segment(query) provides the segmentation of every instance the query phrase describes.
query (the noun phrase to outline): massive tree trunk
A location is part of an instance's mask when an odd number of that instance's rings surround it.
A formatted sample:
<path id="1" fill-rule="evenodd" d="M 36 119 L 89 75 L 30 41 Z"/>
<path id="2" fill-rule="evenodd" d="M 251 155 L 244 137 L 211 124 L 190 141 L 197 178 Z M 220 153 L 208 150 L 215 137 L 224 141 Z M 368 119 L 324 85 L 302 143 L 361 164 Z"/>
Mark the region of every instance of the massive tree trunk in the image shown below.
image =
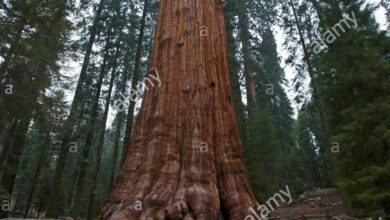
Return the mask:
<path id="1" fill-rule="evenodd" d="M 234 112 L 232 95 L 229 83 L 229 73 L 227 57 L 227 46 L 223 12 L 226 2 L 222 0 L 162 0 L 160 5 L 152 58 L 149 68 L 149 77 L 159 74 L 161 82 L 161 88 L 156 82 L 145 91 L 143 102 L 137 120 L 130 148 L 113 190 L 100 210 L 98 219 L 110 219 L 114 220 L 127 219 L 216 219 L 221 205 L 227 211 L 230 219 L 243 219 L 249 214 L 249 207 L 255 207 L 255 202 L 243 160 L 243 152 Z"/>

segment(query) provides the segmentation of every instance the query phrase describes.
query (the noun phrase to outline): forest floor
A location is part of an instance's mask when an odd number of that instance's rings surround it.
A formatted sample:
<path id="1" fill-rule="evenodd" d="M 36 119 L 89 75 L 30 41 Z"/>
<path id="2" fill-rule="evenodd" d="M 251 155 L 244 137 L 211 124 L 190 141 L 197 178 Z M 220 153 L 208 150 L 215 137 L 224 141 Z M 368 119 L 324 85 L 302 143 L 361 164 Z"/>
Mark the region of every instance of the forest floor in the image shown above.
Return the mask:
<path id="1" fill-rule="evenodd" d="M 342 201 L 341 197 L 336 188 L 319 188 L 309 191 L 308 191 L 301 195 L 290 204 L 286 203 L 282 203 L 277 209 L 270 214 L 269 220 L 279 219 L 280 220 L 320 220 L 325 219 L 342 220 L 347 216 L 346 212 L 346 208 Z M 9 220 L 18 220 L 20 219 L 14 218 L 9 218 Z M 62 220 L 71 218 L 59 218 Z"/>
<path id="2" fill-rule="evenodd" d="M 280 204 L 282 205 L 270 214 L 272 220 L 272 217 L 277 217 L 274 219 L 326 219 L 333 216 L 333 219 L 343 219 L 346 215 L 346 210 L 341 197 L 337 190 L 333 188 L 327 188 L 325 189 L 315 189 L 315 190 L 306 192 L 297 199 L 292 203 L 290 205 L 286 204 Z"/>

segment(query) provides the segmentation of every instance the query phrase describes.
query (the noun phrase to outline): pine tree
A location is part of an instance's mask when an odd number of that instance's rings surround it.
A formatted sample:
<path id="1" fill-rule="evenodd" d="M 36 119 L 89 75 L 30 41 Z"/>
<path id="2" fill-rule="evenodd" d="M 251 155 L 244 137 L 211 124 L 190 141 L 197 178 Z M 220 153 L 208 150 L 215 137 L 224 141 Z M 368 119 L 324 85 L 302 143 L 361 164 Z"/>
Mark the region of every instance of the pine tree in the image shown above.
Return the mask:
<path id="1" fill-rule="evenodd" d="M 95 127 L 94 126 L 98 116 L 98 111 L 99 103 L 103 81 L 106 75 L 109 70 L 107 67 L 107 63 L 109 58 L 109 51 L 112 45 L 111 39 L 112 31 L 112 23 L 107 28 L 107 34 L 104 52 L 103 61 L 100 70 L 98 81 L 96 85 L 96 91 L 94 97 L 93 105 L 91 115 L 87 127 L 87 132 L 86 139 L 83 151 L 83 155 L 81 163 L 81 170 L 78 177 L 78 180 L 72 204 L 72 214 L 73 218 L 77 218 L 79 214 L 80 202 L 86 174 L 88 166 L 91 146 L 92 144 L 92 139 L 94 132 Z"/>
<path id="2" fill-rule="evenodd" d="M 17 127 L 18 121 L 19 120 L 15 119 L 14 120 L 10 126 L 11 127 L 7 130 L 9 131 L 4 131 L 5 134 L 3 135 L 6 137 L 5 139 L 3 148 L 1 152 L 0 160 L 0 164 L 3 164 L 6 158 L 11 146 L 11 141 L 12 141 L 15 134 L 16 129 Z"/>
<path id="3" fill-rule="evenodd" d="M 389 69 L 388 58 L 390 41 L 385 32 L 378 32 L 378 25 L 372 17 L 374 9 L 370 6 L 362 8 L 363 1 L 342 1 L 335 6 L 336 12 L 341 10 L 340 14 L 324 10 L 324 16 L 334 16 L 332 21 L 324 20 L 324 28 L 330 28 L 337 22 L 347 16 L 355 18 L 357 25 L 353 25 L 329 45 L 326 51 L 322 53 L 318 59 L 320 64 L 319 69 L 323 72 L 320 76 L 324 86 L 322 90 L 329 98 L 327 102 L 332 117 L 330 122 L 335 131 L 334 138 L 339 147 L 336 163 L 337 184 L 341 190 L 345 198 L 354 208 L 364 210 L 371 214 L 390 214 L 389 173 L 389 142 L 388 133 L 389 121 L 385 116 L 389 109 L 389 96 L 387 91 L 389 87 L 388 73 Z"/>
<path id="4" fill-rule="evenodd" d="M 131 87 L 130 91 L 135 90 L 139 80 L 140 64 L 141 60 L 143 43 L 144 39 L 144 35 L 146 15 L 147 15 L 149 8 L 149 0 L 144 0 L 144 6 L 141 20 L 140 25 L 138 38 L 137 49 L 134 67 Z M 134 113 L 136 102 L 130 97 L 129 103 L 130 103 L 127 114 L 126 119 L 126 127 L 124 141 L 123 143 L 122 154 L 120 163 L 122 164 L 126 158 L 128 150 L 130 146 L 130 142 L 133 126 L 134 117 Z"/>
<path id="5" fill-rule="evenodd" d="M 120 54 L 120 41 L 121 37 L 119 37 L 115 47 L 116 47 L 116 51 L 114 56 L 112 60 L 112 67 L 111 76 L 107 93 L 104 110 L 103 117 L 101 121 L 101 125 L 99 134 L 99 138 L 98 142 L 97 147 L 96 161 L 95 168 L 92 175 L 92 186 L 90 190 L 90 195 L 88 205 L 88 214 L 87 219 L 92 220 L 94 216 L 95 212 L 95 203 L 97 191 L 96 190 L 97 186 L 98 176 L 100 170 L 104 140 L 105 136 L 106 126 L 112 94 L 112 92 L 114 85 L 115 78 L 117 77 L 117 67 L 118 61 Z"/>
<path id="6" fill-rule="evenodd" d="M 48 165 L 44 162 L 49 158 L 49 152 L 53 139 L 53 133 L 57 133 L 57 131 L 63 121 L 62 120 L 65 114 L 66 109 L 66 105 L 64 101 L 64 93 L 61 91 L 54 91 L 52 97 L 45 97 L 45 107 L 47 110 L 41 112 L 40 117 L 36 122 L 39 127 L 38 131 L 42 131 L 42 140 L 37 150 L 38 154 L 36 157 L 37 159 L 36 166 L 31 166 L 34 167 L 31 175 L 32 179 L 30 186 L 28 186 L 28 195 L 25 208 L 24 217 L 26 219 L 29 215 L 29 211 L 33 204 L 33 200 L 34 194 L 37 190 L 37 186 L 42 169 Z"/>
<path id="7" fill-rule="evenodd" d="M 21 156 L 22 155 L 31 119 L 36 115 L 40 108 L 39 103 L 45 91 L 51 84 L 54 79 L 59 76 L 59 65 L 57 62 L 67 49 L 71 25 L 67 19 L 68 14 L 71 10 L 71 5 L 65 2 L 55 2 L 54 1 L 30 1 L 26 2 L 12 1 L 2 5 L 8 13 L 6 18 L 7 22 L 14 20 L 19 25 L 15 35 L 11 27 L 11 34 L 7 37 L 3 43 L 10 43 L 10 48 L 4 54 L 5 59 L 1 67 L 2 74 L 1 87 L 1 93 L 0 97 L 2 105 L 7 106 L 7 108 L 1 107 L 1 119 L 7 123 L 12 123 L 18 121 L 14 136 L 11 135 L 7 137 L 9 145 L 9 152 L 5 160 L 6 166 L 2 172 L 1 186 L 10 195 L 12 194 Z M 7 217 L 8 211 L 0 210 L 0 217 Z M 11 36 L 16 36 L 16 38 L 8 38 Z M 7 88 L 12 90 L 7 92 Z"/>
<path id="8" fill-rule="evenodd" d="M 307 67 L 307 71 L 310 77 L 310 80 L 313 93 L 313 99 L 317 108 L 321 118 L 321 122 L 324 134 L 327 144 L 329 150 L 330 150 L 332 145 L 331 144 L 330 134 L 327 116 L 326 117 L 326 113 L 324 110 L 320 93 L 315 76 L 314 70 L 310 59 L 310 55 L 308 51 L 308 48 L 305 42 L 305 39 L 299 18 L 297 12 L 295 8 L 294 2 L 295 1 L 291 0 L 289 1 L 292 11 L 293 11 L 294 21 L 298 32 L 300 44 L 301 44 L 304 55 L 304 59 Z"/>
<path id="9" fill-rule="evenodd" d="M 232 90 L 234 108 L 236 113 L 237 125 L 240 132 L 240 137 L 245 147 L 247 142 L 246 115 L 244 104 L 242 103 L 241 86 L 239 77 L 240 65 L 238 58 L 237 59 L 238 49 L 237 43 L 235 39 L 233 33 L 236 28 L 237 24 L 234 23 L 234 16 L 236 15 L 237 3 L 236 1 L 229 1 L 226 9 L 225 16 L 226 30 L 227 34 L 228 48 L 228 55 L 230 78 L 230 82 Z"/>
<path id="10" fill-rule="evenodd" d="M 248 114 L 250 118 L 254 112 L 256 108 L 256 98 L 254 80 L 254 73 L 253 68 L 254 62 L 252 59 L 250 50 L 251 46 L 249 40 L 251 36 L 249 32 L 249 27 L 247 11 L 247 7 L 246 2 L 248 1 L 244 1 L 240 4 L 238 4 L 238 13 L 239 21 L 240 39 L 242 48 L 242 52 L 244 59 L 244 70 L 245 84 L 247 95 Z"/>
<path id="11" fill-rule="evenodd" d="M 304 104 L 300 110 L 297 123 L 298 123 L 298 143 L 299 147 L 302 152 L 303 158 L 302 156 L 303 163 L 307 164 L 306 169 L 305 176 L 300 177 L 309 185 L 308 188 L 321 186 L 320 165 L 321 158 L 320 160 L 318 153 L 318 143 L 312 131 L 312 128 L 315 123 L 315 119 L 313 119 L 312 111 L 309 109 L 314 107 L 310 106 L 310 104 L 313 105 L 312 102 L 308 105 Z"/>
<path id="12" fill-rule="evenodd" d="M 57 162 L 55 174 L 52 181 L 50 191 L 50 195 L 48 201 L 48 205 L 46 208 L 46 212 L 47 217 L 57 217 L 57 207 L 62 185 L 62 178 L 65 166 L 65 163 L 69 149 L 70 139 L 73 131 L 73 127 L 75 122 L 78 110 L 79 104 L 81 101 L 82 93 L 82 89 L 87 72 L 90 57 L 95 39 L 98 32 L 98 26 L 100 22 L 100 17 L 106 0 L 101 0 L 97 9 L 93 23 L 90 32 L 90 37 L 87 45 L 83 63 L 82 67 L 78 81 L 74 97 L 72 103 L 69 115 L 64 125 L 63 142 L 62 140 L 61 148 Z"/>

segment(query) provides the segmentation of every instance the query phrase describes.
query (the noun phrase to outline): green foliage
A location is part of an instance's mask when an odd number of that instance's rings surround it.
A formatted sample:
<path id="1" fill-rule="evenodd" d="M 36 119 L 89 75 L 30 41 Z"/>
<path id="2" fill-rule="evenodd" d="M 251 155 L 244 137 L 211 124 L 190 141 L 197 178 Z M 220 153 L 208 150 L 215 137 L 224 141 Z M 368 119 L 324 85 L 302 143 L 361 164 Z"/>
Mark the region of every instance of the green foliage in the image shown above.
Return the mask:
<path id="1" fill-rule="evenodd" d="M 355 15 L 359 26 L 355 29 L 350 29 L 329 46 L 327 50 L 314 58 L 319 71 L 318 78 L 322 81 L 321 89 L 326 98 L 325 102 L 331 116 L 330 122 L 334 135 L 334 139 L 340 146 L 340 153 L 336 154 L 335 167 L 336 182 L 346 199 L 356 211 L 363 210 L 372 214 L 377 213 L 390 213 L 389 196 L 390 187 L 389 182 L 389 140 L 390 122 L 387 116 L 390 111 L 389 105 L 390 97 L 388 92 L 390 87 L 389 76 L 390 68 L 389 61 L 390 39 L 385 32 L 378 31 L 378 25 L 372 17 L 374 8 L 370 6 L 362 7 L 363 1 L 341 1 L 341 3 L 334 6 L 337 10 L 326 9 L 330 3 L 325 3 L 321 5 L 322 18 L 332 17 L 332 19 L 321 19 L 322 29 L 330 28 L 339 20 L 343 18 L 342 14 Z"/>
<path id="2" fill-rule="evenodd" d="M 254 188 L 254 192 L 258 201 L 262 201 L 278 187 L 275 181 L 278 178 L 277 173 L 278 150 L 274 134 L 274 129 L 270 115 L 266 110 L 262 111 L 256 112 L 254 116 L 255 120 L 251 120 L 248 122 L 249 142 L 245 149 L 245 160 L 247 165 L 252 187 Z"/>

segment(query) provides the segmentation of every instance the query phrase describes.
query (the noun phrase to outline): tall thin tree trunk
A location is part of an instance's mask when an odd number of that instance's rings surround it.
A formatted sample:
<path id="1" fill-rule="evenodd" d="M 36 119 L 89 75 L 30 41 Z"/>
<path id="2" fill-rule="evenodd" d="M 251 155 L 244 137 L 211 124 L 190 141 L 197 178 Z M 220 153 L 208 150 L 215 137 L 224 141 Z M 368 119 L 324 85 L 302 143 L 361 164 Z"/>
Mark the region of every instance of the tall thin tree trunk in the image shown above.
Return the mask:
<path id="1" fill-rule="evenodd" d="M 16 128 L 17 128 L 18 120 L 16 119 L 15 118 L 8 132 L 8 134 L 6 140 L 4 144 L 4 147 L 1 153 L 0 160 L 0 164 L 2 165 L 7 157 L 7 155 L 11 147 L 12 141 L 15 134 Z"/>
<path id="2" fill-rule="evenodd" d="M 118 114 L 116 127 L 115 130 L 114 144 L 112 157 L 111 162 L 111 171 L 109 184 L 108 189 L 110 193 L 112 191 L 115 180 L 116 173 L 117 169 L 117 164 L 119 149 L 119 143 L 121 135 L 122 124 L 123 114 L 124 113 L 120 112 Z"/>
<path id="3" fill-rule="evenodd" d="M 239 19 L 240 39 L 241 41 L 244 60 L 244 74 L 246 83 L 245 84 L 247 94 L 247 98 L 248 112 L 249 117 L 253 117 L 253 112 L 255 108 L 256 104 L 255 84 L 254 81 L 253 62 L 251 55 L 249 39 L 250 34 L 248 30 L 249 29 L 247 13 L 246 12 L 245 1 L 239 4 Z"/>
<path id="4" fill-rule="evenodd" d="M 15 119 L 10 118 L 10 120 L 8 120 L 2 124 L 0 126 L 0 143 L 4 142 L 8 137 L 10 133 L 10 131 L 15 122 Z M 0 150 L 1 153 L 3 151 L 1 150 Z"/>
<path id="5" fill-rule="evenodd" d="M 17 175 L 19 164 L 20 159 L 23 149 L 31 118 L 32 113 L 28 113 L 20 122 L 16 129 L 14 138 L 13 138 L 11 150 L 10 151 L 5 162 L 5 167 L 3 168 L 3 172 L 0 184 L 6 191 L 8 195 L 12 195 L 15 180 Z M 0 218 L 8 218 L 8 210 L 0 209 Z"/>
<path id="6" fill-rule="evenodd" d="M 290 0 L 290 4 L 293 11 L 294 18 L 298 31 L 300 39 L 300 43 L 301 43 L 304 54 L 304 59 L 306 63 L 311 81 L 311 85 L 313 90 L 313 94 L 314 102 L 318 110 L 320 115 L 321 123 L 328 149 L 328 152 L 330 152 L 332 146 L 327 117 L 322 105 L 321 98 L 318 86 L 316 82 L 312 65 L 310 60 L 310 56 L 307 50 L 307 49 L 302 31 L 300 24 L 294 5 L 293 0 Z"/>
<path id="7" fill-rule="evenodd" d="M 0 154 L 2 151 L 1 144 L 9 132 L 8 131 L 7 126 L 3 124 L 0 121 Z"/>
<path id="8" fill-rule="evenodd" d="M 90 190 L 90 194 L 88 206 L 88 214 L 87 219 L 89 220 L 93 220 L 94 217 L 95 207 L 96 191 L 98 175 L 99 173 L 101 160 L 102 152 L 104 141 L 106 125 L 109 111 L 109 108 L 111 100 L 111 95 L 114 83 L 115 78 L 117 73 L 116 72 L 117 64 L 116 62 L 119 57 L 119 51 L 120 51 L 119 47 L 117 47 L 117 51 L 114 60 L 113 68 L 108 91 L 107 96 L 105 102 L 105 107 L 103 115 L 102 123 L 97 148 L 96 162 L 95 169 L 92 175 L 92 186 Z"/>
<path id="9" fill-rule="evenodd" d="M 52 123 L 49 127 L 48 131 L 47 131 L 44 143 L 42 146 L 38 162 L 38 165 L 35 171 L 34 177 L 33 178 L 31 187 L 28 194 L 27 205 L 25 209 L 24 218 L 27 218 L 28 216 L 29 210 L 31 206 L 32 201 L 36 185 L 41 169 L 42 168 L 46 152 L 46 150 L 49 146 L 51 138 L 50 138 Z"/>
<path id="10" fill-rule="evenodd" d="M 238 70 L 239 64 L 236 58 L 237 49 L 236 47 L 235 40 L 233 34 L 233 30 L 234 28 L 231 22 L 231 18 L 226 18 L 226 28 L 228 47 L 229 70 L 230 74 L 230 82 L 232 90 L 233 100 L 234 107 L 237 119 L 237 124 L 240 132 L 241 138 L 245 146 L 246 141 L 247 141 L 245 125 L 245 118 L 244 105 L 243 107 L 239 78 L 239 72 Z"/>
<path id="11" fill-rule="evenodd" d="M 98 27 L 105 0 L 100 0 L 99 4 L 90 33 L 90 36 L 82 67 L 78 81 L 74 97 L 72 103 L 70 111 L 67 119 L 64 124 L 62 142 L 52 183 L 51 182 L 50 192 L 48 200 L 48 204 L 46 208 L 46 216 L 52 218 L 56 218 L 58 214 L 58 202 L 62 187 L 62 178 L 64 170 L 65 164 L 69 149 L 69 145 L 73 131 L 73 127 L 76 120 L 79 105 L 81 101 L 82 93 L 82 88 L 86 77 L 87 69 L 89 64 L 90 56 L 92 51 L 92 47 L 95 41 L 95 38 L 98 32 Z"/>
<path id="12" fill-rule="evenodd" d="M 251 214 L 249 207 L 257 209 L 243 160 L 243 151 L 235 118 L 232 95 L 229 83 L 229 73 L 227 57 L 227 45 L 223 11 L 227 1 L 219 0 L 171 0 L 160 2 L 153 52 L 149 68 L 148 77 L 153 77 L 158 70 L 160 84 L 156 83 L 145 92 L 141 108 L 137 119 L 128 154 L 117 179 L 113 190 L 100 210 L 98 219 L 175 219 L 216 219 L 221 206 L 228 211 L 229 219 L 240 220 Z"/>
<path id="13" fill-rule="evenodd" d="M 116 120 L 117 122 L 115 130 L 114 145 L 111 163 L 111 171 L 109 185 L 108 187 L 109 193 L 112 189 L 113 185 L 115 181 L 116 172 L 117 164 L 119 149 L 119 143 L 121 136 L 122 125 L 123 119 L 125 116 L 123 112 L 119 111 L 117 114 L 117 118 Z M 128 69 L 128 65 L 127 64 L 122 74 L 122 83 L 119 87 L 120 91 L 121 94 L 125 94 L 126 84 L 128 80 L 128 73 L 129 73 Z M 126 54 L 126 58 L 130 52 L 129 50 Z"/>
<path id="14" fill-rule="evenodd" d="M 86 140 L 80 165 L 81 169 L 78 178 L 78 180 L 72 203 L 72 218 L 77 219 L 79 214 L 81 198 L 84 186 L 85 178 L 88 168 L 88 162 L 90 151 L 92 144 L 92 140 L 95 126 L 94 126 L 98 116 L 98 111 L 100 96 L 104 78 L 108 72 L 106 68 L 109 57 L 110 44 L 111 36 L 111 29 L 109 26 L 109 33 L 107 37 L 104 56 L 102 65 L 100 71 L 99 78 L 96 87 L 96 92 L 94 98 L 91 115 L 88 124 Z"/>
<path id="15" fill-rule="evenodd" d="M 65 202 L 64 203 L 63 207 L 72 207 L 74 194 L 77 185 L 78 175 L 79 173 L 77 168 L 74 169 L 72 175 L 71 173 L 70 179 L 72 180 L 71 183 L 72 183 L 68 190 L 70 192 L 72 192 L 67 195 L 67 201 Z M 76 165 L 76 166 L 80 165 L 78 164 L 77 163 L 79 160 L 80 162 L 83 155 L 80 155 L 76 163 Z"/>
<path id="16" fill-rule="evenodd" d="M 42 198 L 39 204 L 38 212 L 37 213 L 37 217 L 35 218 L 39 219 L 40 214 L 42 210 L 43 204 L 43 200 L 44 202 L 43 198 Z"/>
<path id="17" fill-rule="evenodd" d="M 134 68 L 132 82 L 131 89 L 135 89 L 136 85 L 138 84 L 140 63 L 142 55 L 142 48 L 144 36 L 145 22 L 148 9 L 149 5 L 149 0 L 144 0 L 144 6 L 143 13 L 140 26 L 140 30 L 138 38 L 137 50 L 136 55 Z M 134 111 L 136 102 L 134 101 L 130 98 L 129 102 L 130 104 L 128 110 L 126 122 L 126 127 L 124 140 L 121 160 L 121 164 L 124 164 L 123 163 L 126 158 L 126 157 L 130 143 L 134 118 Z"/>

